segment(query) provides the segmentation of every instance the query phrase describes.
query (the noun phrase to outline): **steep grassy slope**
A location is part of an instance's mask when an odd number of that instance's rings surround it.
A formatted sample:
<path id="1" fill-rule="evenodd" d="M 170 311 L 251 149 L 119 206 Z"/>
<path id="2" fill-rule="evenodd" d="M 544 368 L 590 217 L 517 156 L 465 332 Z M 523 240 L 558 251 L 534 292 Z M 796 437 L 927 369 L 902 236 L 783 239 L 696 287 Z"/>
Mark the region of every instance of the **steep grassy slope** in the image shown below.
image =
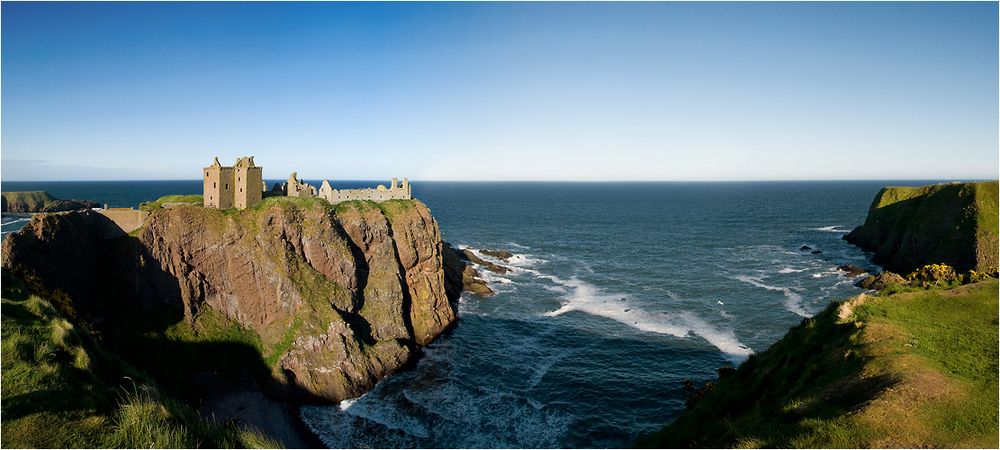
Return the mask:
<path id="1" fill-rule="evenodd" d="M 969 447 L 997 448 L 998 440 L 998 282 L 994 279 L 948 290 L 935 289 L 864 298 L 830 306 L 823 313 L 802 322 L 771 348 L 748 359 L 735 373 L 719 381 L 716 388 L 664 430 L 639 442 L 646 447 Z"/>
<path id="2" fill-rule="evenodd" d="M 997 271 L 998 235 L 998 220 L 997 216 L 998 182 L 992 181 L 973 183 L 948 183 L 914 187 L 885 187 L 875 196 L 864 224 L 845 236 L 846 240 L 867 250 L 876 252 L 874 261 L 895 272 L 908 273 L 926 264 L 945 263 L 960 271 L 973 270 L 991 273 Z"/>
<path id="3" fill-rule="evenodd" d="M 191 408 L 175 400 L 161 390 L 141 372 L 101 348 L 88 333 L 77 328 L 60 314 L 49 302 L 30 294 L 25 286 L 5 272 L 3 281 L 2 318 L 2 356 L 3 446 L 7 448 L 116 447 L 120 448 L 275 447 L 280 445 L 248 430 L 211 423 L 203 419 Z"/>
<path id="4" fill-rule="evenodd" d="M 2 211 L 7 211 L 9 206 L 15 204 L 23 204 L 31 211 L 41 211 L 45 204 L 57 200 L 45 191 L 25 191 L 23 192 L 2 192 L 4 206 Z"/>

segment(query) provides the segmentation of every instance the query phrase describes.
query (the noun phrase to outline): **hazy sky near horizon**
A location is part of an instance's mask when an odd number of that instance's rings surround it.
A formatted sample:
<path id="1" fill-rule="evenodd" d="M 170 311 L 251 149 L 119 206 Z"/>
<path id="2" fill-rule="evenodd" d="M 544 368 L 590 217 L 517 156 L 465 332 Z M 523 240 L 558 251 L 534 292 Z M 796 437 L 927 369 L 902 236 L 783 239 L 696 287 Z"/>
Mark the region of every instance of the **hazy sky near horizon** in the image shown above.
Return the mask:
<path id="1" fill-rule="evenodd" d="M 3 180 L 196 179 L 214 155 L 230 165 L 238 155 L 253 154 L 269 179 L 285 178 L 294 169 L 305 179 L 386 179 L 393 176 L 432 180 L 693 180 L 997 178 L 998 174 L 998 3 L 441 3 L 437 4 L 207 3 L 8 3 L 2 3 L 1 171 Z"/>

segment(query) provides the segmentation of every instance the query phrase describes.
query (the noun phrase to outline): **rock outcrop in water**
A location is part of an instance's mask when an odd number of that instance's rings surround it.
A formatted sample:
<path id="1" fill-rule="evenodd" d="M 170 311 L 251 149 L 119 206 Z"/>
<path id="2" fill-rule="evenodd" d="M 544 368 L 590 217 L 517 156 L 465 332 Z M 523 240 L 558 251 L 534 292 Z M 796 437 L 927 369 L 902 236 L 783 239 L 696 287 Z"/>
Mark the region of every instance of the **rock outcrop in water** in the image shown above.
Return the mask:
<path id="1" fill-rule="evenodd" d="M 169 305 L 181 308 L 184 321 L 196 324 L 205 310 L 211 310 L 259 337 L 261 356 L 280 383 L 275 393 L 286 398 L 314 398 L 337 401 L 363 394 L 380 379 L 408 364 L 419 347 L 429 344 L 457 319 L 448 295 L 456 290 L 446 284 L 442 241 L 436 221 L 420 201 L 350 202 L 332 208 L 323 201 L 285 198 L 268 200 L 259 207 L 235 213 L 187 205 L 153 212 L 137 235 L 108 240 L 100 238 L 110 221 L 98 213 L 84 212 L 39 215 L 3 242 L 3 268 L 62 300 L 64 308 L 85 317 L 114 316 L 114 309 L 130 304 Z"/>
<path id="2" fill-rule="evenodd" d="M 444 247 L 444 255 L 446 270 L 445 274 L 448 286 L 454 286 L 455 292 L 449 294 L 456 297 L 463 291 L 468 292 L 481 297 L 487 297 L 495 295 L 495 292 L 482 277 L 480 273 L 468 263 L 471 262 L 467 256 L 467 250 L 457 250 L 449 244 L 445 242 Z"/>
<path id="3" fill-rule="evenodd" d="M 960 271 L 971 270 L 994 273 L 998 266 L 998 182 L 950 183 L 913 187 L 885 187 L 877 194 L 871 205 L 865 222 L 843 238 L 849 242 L 874 253 L 874 261 L 897 273 L 908 273 L 926 264 L 945 263 Z"/>

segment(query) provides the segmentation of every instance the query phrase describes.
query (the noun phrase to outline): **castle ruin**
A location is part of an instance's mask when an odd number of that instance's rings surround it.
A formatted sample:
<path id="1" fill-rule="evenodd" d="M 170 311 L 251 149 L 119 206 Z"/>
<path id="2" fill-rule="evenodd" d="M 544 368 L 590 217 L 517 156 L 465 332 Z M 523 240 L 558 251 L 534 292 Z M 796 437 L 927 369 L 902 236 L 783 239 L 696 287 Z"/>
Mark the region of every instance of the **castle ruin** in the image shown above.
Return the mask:
<path id="1" fill-rule="evenodd" d="M 369 188 L 359 189 L 333 189 L 327 180 L 323 180 L 319 192 L 319 196 L 332 204 L 353 200 L 369 200 L 378 202 L 395 199 L 412 199 L 412 193 L 410 185 L 406 177 L 400 183 L 397 178 L 392 178 L 389 188 L 383 185 L 379 185 L 374 189 Z"/>
<path id="2" fill-rule="evenodd" d="M 291 197 L 314 197 L 317 195 L 317 191 L 315 187 L 297 178 L 297 172 L 292 172 L 283 188 L 285 195 Z"/>
<path id="3" fill-rule="evenodd" d="M 244 209 L 258 203 L 262 200 L 266 186 L 262 178 L 262 167 L 254 164 L 253 156 L 238 158 L 233 167 L 222 166 L 216 156 L 212 165 L 203 169 L 204 206 L 221 209 L 233 208 Z M 333 189 L 328 180 L 324 180 L 318 190 L 313 186 L 299 179 L 296 172 L 292 172 L 285 184 L 275 184 L 268 196 L 311 197 L 321 197 L 331 204 L 355 200 L 367 200 L 379 202 L 396 199 L 412 199 L 412 191 L 408 179 L 404 177 L 401 183 L 397 178 L 392 178 L 389 187 L 379 185 L 375 188 L 349 189 Z"/>

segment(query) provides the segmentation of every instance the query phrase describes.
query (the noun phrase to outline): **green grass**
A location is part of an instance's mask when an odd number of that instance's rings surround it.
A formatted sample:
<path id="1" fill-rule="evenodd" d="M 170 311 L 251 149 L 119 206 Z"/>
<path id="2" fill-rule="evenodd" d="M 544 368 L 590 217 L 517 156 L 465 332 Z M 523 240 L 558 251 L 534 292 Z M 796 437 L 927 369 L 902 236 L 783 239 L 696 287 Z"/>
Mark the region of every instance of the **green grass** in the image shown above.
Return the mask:
<path id="1" fill-rule="evenodd" d="M 855 318 L 863 322 L 896 326 L 911 340 L 905 351 L 923 357 L 948 376 L 969 382 L 993 384 L 993 396 L 996 397 L 997 374 L 999 370 L 997 349 L 998 339 L 997 316 L 998 299 L 996 279 L 972 285 L 945 290 L 920 290 L 889 296 L 865 303 L 855 311 Z"/>
<path id="2" fill-rule="evenodd" d="M 975 184 L 976 194 L 975 204 L 976 208 L 976 240 L 980 247 L 978 256 L 984 268 L 992 268 L 995 272 L 1000 266 L 997 249 L 1000 248 L 1000 221 L 998 217 L 998 196 L 1000 196 L 1000 184 L 995 181 Z"/>
<path id="3" fill-rule="evenodd" d="M 64 319 L 50 303 L 30 293 L 23 283 L 4 272 L 1 314 L 2 325 L 2 430 L 4 447 L 64 448 L 69 447 L 184 448 L 207 447 L 278 447 L 277 443 L 249 430 L 212 423 L 201 418 L 196 411 L 164 394 L 158 386 L 143 373 L 97 345 L 89 333 Z"/>
<path id="4" fill-rule="evenodd" d="M 241 344 L 258 350 L 262 348 L 259 336 L 254 332 L 227 318 L 207 305 L 203 305 L 192 324 L 180 321 L 168 326 L 165 332 L 165 338 L 181 342 L 204 343 L 232 343 Z"/>
<path id="5" fill-rule="evenodd" d="M 271 379 L 269 370 L 262 361 L 261 353 L 264 346 L 256 333 L 239 325 L 207 305 L 202 305 L 192 323 L 184 320 L 182 312 L 175 308 L 166 306 L 150 309 L 139 307 L 123 307 L 117 320 L 120 324 L 112 332 L 118 335 L 118 351 L 123 358 L 158 380 L 163 389 L 180 400 L 194 402 L 200 400 L 201 392 L 192 381 L 200 374 L 213 373 L 222 381 L 235 386 L 245 374 L 265 384 Z"/>
<path id="6" fill-rule="evenodd" d="M 267 366 L 273 368 L 279 360 L 291 347 L 294 340 L 299 334 L 301 330 L 303 320 L 300 316 L 292 320 L 292 324 L 288 327 L 281 340 L 269 348 L 264 354 L 264 359 Z"/>
<path id="7" fill-rule="evenodd" d="M 198 194 L 175 194 L 173 195 L 166 195 L 161 197 L 154 201 L 140 203 L 139 209 L 144 211 L 151 212 L 161 209 L 164 204 L 179 203 L 185 203 L 199 205 L 203 205 L 204 201 L 203 196 Z"/>
<path id="8" fill-rule="evenodd" d="M 178 195 L 167 195 L 163 196 L 156 200 L 156 203 L 164 204 L 167 203 L 191 203 L 202 204 L 204 201 L 203 196 L 199 194 L 194 194 Z"/>
<path id="9" fill-rule="evenodd" d="M 247 209 L 260 210 L 265 209 L 277 204 L 288 205 L 302 207 L 311 207 L 315 205 L 319 205 L 328 208 L 330 205 L 326 200 L 319 197 L 297 197 L 277 196 L 265 197 L 262 201 Z"/>
<path id="10" fill-rule="evenodd" d="M 771 348 L 748 359 L 735 374 L 718 382 L 715 390 L 663 430 L 638 442 L 645 447 L 800 447 L 860 448 L 875 447 L 996 447 L 998 443 L 998 284 L 996 279 L 950 289 L 932 289 L 865 298 L 844 321 L 838 317 L 838 303 L 811 319 L 806 319 Z"/>
<path id="11" fill-rule="evenodd" d="M 397 214 L 399 214 L 411 209 L 415 206 L 415 200 L 394 199 L 392 200 L 388 200 L 380 203 L 376 203 L 377 206 L 390 221 Z"/>

